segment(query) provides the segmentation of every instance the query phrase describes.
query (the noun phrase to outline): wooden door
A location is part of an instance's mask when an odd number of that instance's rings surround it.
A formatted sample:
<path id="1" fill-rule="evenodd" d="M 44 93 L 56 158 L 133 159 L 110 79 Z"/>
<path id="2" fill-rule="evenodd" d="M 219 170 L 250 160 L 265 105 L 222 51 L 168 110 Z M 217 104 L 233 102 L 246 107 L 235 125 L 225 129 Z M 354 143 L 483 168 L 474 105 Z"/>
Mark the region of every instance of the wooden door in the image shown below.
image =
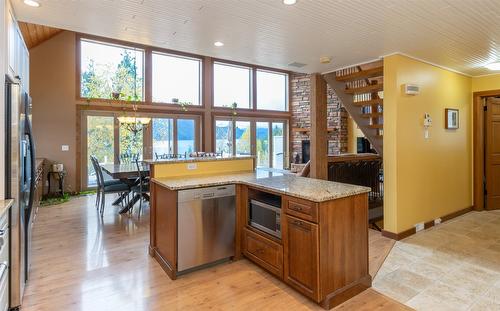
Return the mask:
<path id="1" fill-rule="evenodd" d="M 493 209 L 500 209 L 500 98 L 487 98 L 487 104 L 485 134 L 486 134 L 485 145 L 485 165 L 486 187 L 486 209 L 492 210 Z"/>
<path id="2" fill-rule="evenodd" d="M 316 301 L 319 301 L 319 291 L 318 242 L 318 225 L 287 215 L 286 216 L 283 232 L 284 256 L 284 278 L 287 283 L 309 297 Z"/>

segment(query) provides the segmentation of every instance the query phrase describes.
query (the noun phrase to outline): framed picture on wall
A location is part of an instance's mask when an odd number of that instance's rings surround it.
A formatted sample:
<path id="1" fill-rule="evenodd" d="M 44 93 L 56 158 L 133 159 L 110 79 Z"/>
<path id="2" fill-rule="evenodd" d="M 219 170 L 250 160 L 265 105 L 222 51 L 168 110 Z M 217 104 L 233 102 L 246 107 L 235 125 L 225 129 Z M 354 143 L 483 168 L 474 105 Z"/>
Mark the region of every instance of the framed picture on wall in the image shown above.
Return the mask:
<path id="1" fill-rule="evenodd" d="M 457 109 L 446 108 L 445 111 L 445 128 L 448 129 L 458 129 L 459 127 L 459 110 Z"/>

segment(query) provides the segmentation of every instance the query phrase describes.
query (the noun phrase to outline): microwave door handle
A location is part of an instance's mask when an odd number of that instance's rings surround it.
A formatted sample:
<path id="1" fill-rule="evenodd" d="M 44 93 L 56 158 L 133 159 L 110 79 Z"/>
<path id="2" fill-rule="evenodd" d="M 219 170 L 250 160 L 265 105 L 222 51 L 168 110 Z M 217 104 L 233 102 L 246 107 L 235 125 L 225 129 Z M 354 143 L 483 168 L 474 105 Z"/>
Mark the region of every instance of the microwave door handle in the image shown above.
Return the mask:
<path id="1" fill-rule="evenodd" d="M 253 200 L 251 200 L 251 204 L 253 204 L 260 207 L 271 210 L 277 213 L 281 213 L 281 209 L 278 207 L 273 206 L 259 201 Z"/>

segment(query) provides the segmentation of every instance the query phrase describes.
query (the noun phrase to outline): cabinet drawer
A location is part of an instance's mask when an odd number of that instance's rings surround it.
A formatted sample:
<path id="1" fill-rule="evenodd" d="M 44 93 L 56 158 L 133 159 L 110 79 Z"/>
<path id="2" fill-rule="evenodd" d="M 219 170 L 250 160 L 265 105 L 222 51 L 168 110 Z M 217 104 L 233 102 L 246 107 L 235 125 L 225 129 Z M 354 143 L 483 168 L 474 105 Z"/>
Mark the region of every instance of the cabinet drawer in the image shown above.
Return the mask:
<path id="1" fill-rule="evenodd" d="M 287 214 L 306 220 L 314 222 L 318 222 L 318 204 L 314 202 L 309 201 L 295 198 L 287 197 L 285 201 L 285 210 Z"/>
<path id="2" fill-rule="evenodd" d="M 245 256 L 280 278 L 282 278 L 283 272 L 283 249 L 281 245 L 245 228 L 244 231 L 244 240 L 243 251 Z"/>

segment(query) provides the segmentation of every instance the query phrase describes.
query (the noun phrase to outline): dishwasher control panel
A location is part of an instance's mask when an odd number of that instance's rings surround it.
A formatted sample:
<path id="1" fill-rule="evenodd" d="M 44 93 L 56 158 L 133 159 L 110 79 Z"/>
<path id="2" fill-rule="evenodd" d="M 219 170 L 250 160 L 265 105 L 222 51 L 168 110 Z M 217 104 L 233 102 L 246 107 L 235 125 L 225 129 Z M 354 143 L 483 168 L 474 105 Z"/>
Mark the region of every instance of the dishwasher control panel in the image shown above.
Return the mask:
<path id="1" fill-rule="evenodd" d="M 235 196 L 235 185 L 220 185 L 222 186 L 209 187 L 193 189 L 185 190 L 178 191 L 178 202 L 184 202 L 196 200 L 200 200 L 217 198 L 231 196 Z"/>

